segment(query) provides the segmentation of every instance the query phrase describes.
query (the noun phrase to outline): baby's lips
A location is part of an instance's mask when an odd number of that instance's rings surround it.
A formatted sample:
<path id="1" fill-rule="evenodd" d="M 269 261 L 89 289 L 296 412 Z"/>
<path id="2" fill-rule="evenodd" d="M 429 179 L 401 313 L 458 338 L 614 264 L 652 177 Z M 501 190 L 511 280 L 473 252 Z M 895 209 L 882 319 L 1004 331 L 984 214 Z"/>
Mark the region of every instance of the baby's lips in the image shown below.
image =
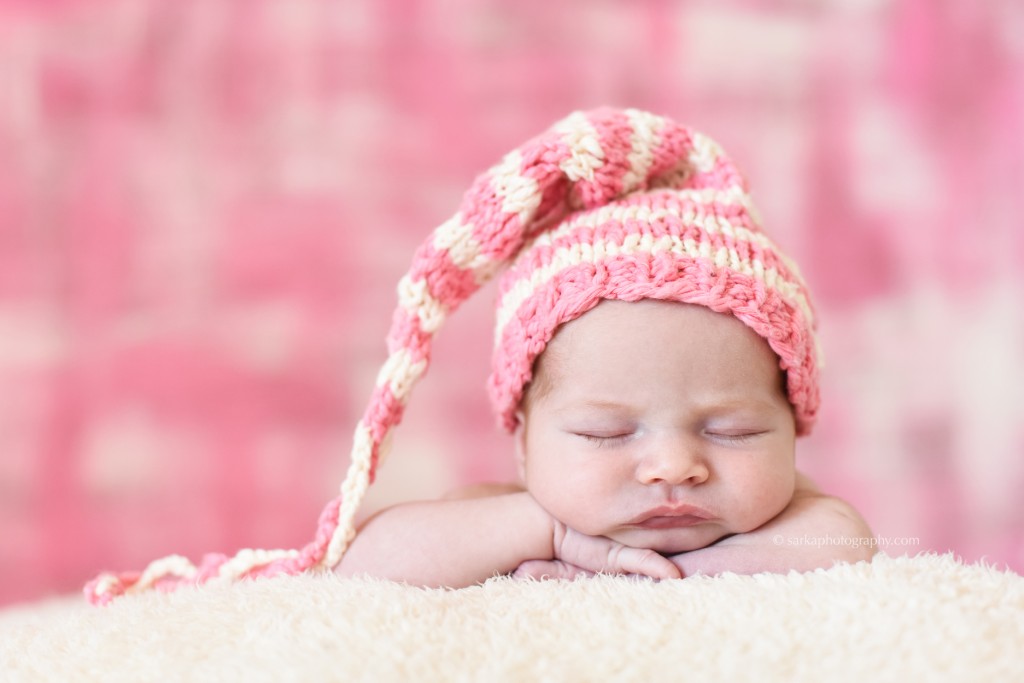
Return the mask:
<path id="1" fill-rule="evenodd" d="M 692 518 L 700 520 L 711 520 L 714 516 L 712 513 L 695 505 L 666 503 L 650 509 L 629 521 L 628 524 L 633 525 L 641 525 L 649 520 L 653 518 L 669 518 L 673 517 L 688 518 Z"/>

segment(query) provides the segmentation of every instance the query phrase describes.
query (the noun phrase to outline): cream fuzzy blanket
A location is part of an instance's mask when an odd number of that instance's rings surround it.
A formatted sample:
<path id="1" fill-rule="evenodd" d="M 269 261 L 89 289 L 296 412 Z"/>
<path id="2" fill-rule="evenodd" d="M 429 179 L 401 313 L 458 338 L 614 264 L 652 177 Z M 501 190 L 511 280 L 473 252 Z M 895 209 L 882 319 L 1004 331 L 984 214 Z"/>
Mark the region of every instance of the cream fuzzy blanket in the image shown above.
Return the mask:
<path id="1" fill-rule="evenodd" d="M 1024 680 L 1024 577 L 981 565 L 964 565 L 948 555 L 893 559 L 880 554 L 874 561 L 802 574 L 704 577 L 659 583 L 608 576 L 573 581 L 518 582 L 502 577 L 465 590 L 425 590 L 376 580 L 315 576 L 289 577 L 120 599 L 107 608 L 91 608 L 78 598 L 65 598 L 0 612 L 0 681 L 559 681 L 670 680 L 787 681 Z"/>

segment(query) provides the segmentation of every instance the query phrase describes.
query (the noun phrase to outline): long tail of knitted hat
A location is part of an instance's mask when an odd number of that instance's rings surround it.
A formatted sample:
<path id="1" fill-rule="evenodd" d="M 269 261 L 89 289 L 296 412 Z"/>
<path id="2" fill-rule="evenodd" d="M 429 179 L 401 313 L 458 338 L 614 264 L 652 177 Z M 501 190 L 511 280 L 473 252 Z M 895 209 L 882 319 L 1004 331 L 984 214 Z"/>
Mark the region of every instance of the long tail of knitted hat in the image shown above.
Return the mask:
<path id="1" fill-rule="evenodd" d="M 178 555 L 154 561 L 142 572 L 100 575 L 85 587 L 87 599 L 104 605 L 116 596 L 150 589 L 171 590 L 178 586 L 334 568 L 353 538 L 355 514 L 387 451 L 388 436 L 401 419 L 412 388 L 428 368 L 433 337 L 448 315 L 503 267 L 516 260 L 502 282 L 494 372 L 488 386 L 502 425 L 513 430 L 515 408 L 530 377 L 530 366 L 559 324 L 583 313 L 601 298 L 659 298 L 698 303 L 736 316 L 766 339 L 780 357 L 799 433 L 810 431 L 818 404 L 815 322 L 804 284 L 794 266 L 761 232 L 742 176 L 718 146 L 708 138 L 673 121 L 636 110 L 603 109 L 571 115 L 510 154 L 474 181 L 455 216 L 439 226 L 415 253 L 410 270 L 398 284 L 398 304 L 387 340 L 389 355 L 379 373 L 366 411 L 355 429 L 350 465 L 339 494 L 322 511 L 314 540 L 299 550 L 242 550 L 234 556 L 207 554 L 198 566 Z M 567 307 L 552 290 L 578 286 L 580 263 L 586 266 L 587 291 Z"/>

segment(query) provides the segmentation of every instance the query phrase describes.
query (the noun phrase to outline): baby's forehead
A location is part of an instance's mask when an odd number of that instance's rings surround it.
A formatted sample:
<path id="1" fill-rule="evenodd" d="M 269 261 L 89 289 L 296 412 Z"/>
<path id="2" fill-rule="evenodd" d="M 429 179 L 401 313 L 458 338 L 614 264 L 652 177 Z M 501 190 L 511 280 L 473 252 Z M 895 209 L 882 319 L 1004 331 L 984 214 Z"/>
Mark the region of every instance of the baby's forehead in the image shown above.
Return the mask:
<path id="1" fill-rule="evenodd" d="M 527 391 L 535 399 L 566 382 L 578 383 L 592 373 L 603 374 L 616 367 L 621 375 L 641 366 L 671 372 L 680 364 L 703 363 L 723 374 L 735 375 L 735 369 L 766 379 L 781 376 L 778 357 L 764 338 L 730 313 L 719 313 L 701 305 L 651 299 L 637 301 L 603 300 L 590 310 L 560 326 L 533 363 L 531 383 Z"/>
<path id="2" fill-rule="evenodd" d="M 729 313 L 718 312 L 699 304 L 646 298 L 635 301 L 602 299 L 592 308 L 578 316 L 558 326 L 538 357 L 558 356 L 561 349 L 577 344 L 627 335 L 655 334 L 661 325 L 671 325 L 697 340 L 712 342 L 723 337 L 758 335 Z"/>
<path id="3" fill-rule="evenodd" d="M 535 375 L 537 370 L 552 371 L 569 358 L 572 351 L 608 338 L 637 332 L 636 324 L 652 320 L 658 316 L 677 314 L 678 309 L 661 310 L 676 303 L 645 299 L 633 302 L 610 299 L 602 299 L 593 307 L 578 316 L 559 325 L 534 361 Z"/>

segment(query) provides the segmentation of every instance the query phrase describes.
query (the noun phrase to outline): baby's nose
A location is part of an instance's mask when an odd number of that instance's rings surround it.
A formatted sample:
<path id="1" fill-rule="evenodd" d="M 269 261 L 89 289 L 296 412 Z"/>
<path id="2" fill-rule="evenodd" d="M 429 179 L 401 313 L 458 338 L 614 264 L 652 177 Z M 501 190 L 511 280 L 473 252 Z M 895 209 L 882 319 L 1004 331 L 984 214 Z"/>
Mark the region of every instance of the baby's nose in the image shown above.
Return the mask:
<path id="1" fill-rule="evenodd" d="M 708 479 L 710 472 L 703 450 L 703 446 L 700 440 L 684 434 L 669 434 L 651 441 L 649 449 L 638 465 L 637 476 L 640 482 L 646 484 L 668 483 L 673 485 L 686 484 L 694 485 L 702 483 Z"/>

